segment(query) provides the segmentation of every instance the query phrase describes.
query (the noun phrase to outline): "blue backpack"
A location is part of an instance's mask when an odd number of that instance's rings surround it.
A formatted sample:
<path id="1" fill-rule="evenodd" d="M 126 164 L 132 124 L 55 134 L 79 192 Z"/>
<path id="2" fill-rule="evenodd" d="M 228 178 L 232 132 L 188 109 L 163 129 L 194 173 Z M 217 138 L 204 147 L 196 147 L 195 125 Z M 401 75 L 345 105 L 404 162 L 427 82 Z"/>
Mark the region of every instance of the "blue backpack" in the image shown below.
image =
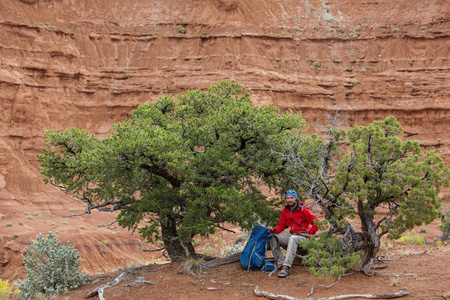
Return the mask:
<path id="1" fill-rule="evenodd" d="M 259 225 L 256 225 L 252 231 L 248 241 L 242 253 L 240 258 L 239 263 L 242 267 L 248 270 L 259 270 L 272 271 L 276 264 L 272 261 L 276 261 L 276 259 L 270 259 L 270 261 L 266 260 L 267 249 L 267 245 L 272 236 L 272 235 L 267 228 Z"/>

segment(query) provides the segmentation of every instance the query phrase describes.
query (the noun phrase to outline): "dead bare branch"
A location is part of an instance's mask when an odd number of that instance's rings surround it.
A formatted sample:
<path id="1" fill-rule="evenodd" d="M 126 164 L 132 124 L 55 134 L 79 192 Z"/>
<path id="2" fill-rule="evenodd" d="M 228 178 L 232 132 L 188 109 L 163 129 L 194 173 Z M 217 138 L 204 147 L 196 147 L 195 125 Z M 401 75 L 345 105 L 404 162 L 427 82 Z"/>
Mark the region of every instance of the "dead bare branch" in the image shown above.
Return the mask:
<path id="1" fill-rule="evenodd" d="M 416 276 L 416 274 L 402 273 L 396 273 L 392 274 L 388 273 L 383 273 L 375 271 L 374 270 L 374 275 L 383 276 L 393 277 L 398 276 Z"/>
<path id="2" fill-rule="evenodd" d="M 341 275 L 338 277 L 338 281 L 334 283 L 329 285 L 330 286 L 325 286 L 314 283 L 313 284 L 311 288 L 311 292 L 306 296 L 308 297 L 314 293 L 314 286 L 316 285 L 320 287 L 329 288 L 330 288 L 335 285 L 339 283 L 340 283 L 341 277 L 344 276 L 350 275 L 355 273 L 350 273 Z"/>
<path id="3" fill-rule="evenodd" d="M 85 296 L 86 299 L 89 298 L 93 297 L 98 294 L 100 300 L 104 300 L 103 293 L 105 288 L 111 287 L 117 284 L 121 281 L 122 281 L 125 276 L 129 271 L 124 271 L 117 277 L 116 277 L 114 281 L 107 283 L 96 288 L 90 292 Z"/>
<path id="4" fill-rule="evenodd" d="M 228 229 L 218 225 L 217 227 L 221 229 L 232 233 L 237 233 L 235 231 Z"/>
<path id="5" fill-rule="evenodd" d="M 395 293 L 375 294 L 355 294 L 343 295 L 321 298 L 295 298 L 290 296 L 284 295 L 279 295 L 258 290 L 257 286 L 254 291 L 255 294 L 260 297 L 265 297 L 269 299 L 275 299 L 298 300 L 334 300 L 343 299 L 358 298 L 381 299 L 390 299 L 404 297 L 411 294 L 408 292 L 400 291 Z"/>
<path id="6" fill-rule="evenodd" d="M 134 285 L 142 283 L 147 284 L 155 284 L 155 283 L 150 281 L 139 279 L 137 280 L 136 280 L 130 283 L 123 285 L 125 287 L 134 286 Z"/>
<path id="7" fill-rule="evenodd" d="M 148 249 L 141 248 L 136 241 L 132 238 L 131 234 L 129 234 L 129 238 L 131 239 L 138 249 L 144 252 L 155 252 L 163 250 L 165 250 L 165 247 L 160 248 L 152 250 Z"/>

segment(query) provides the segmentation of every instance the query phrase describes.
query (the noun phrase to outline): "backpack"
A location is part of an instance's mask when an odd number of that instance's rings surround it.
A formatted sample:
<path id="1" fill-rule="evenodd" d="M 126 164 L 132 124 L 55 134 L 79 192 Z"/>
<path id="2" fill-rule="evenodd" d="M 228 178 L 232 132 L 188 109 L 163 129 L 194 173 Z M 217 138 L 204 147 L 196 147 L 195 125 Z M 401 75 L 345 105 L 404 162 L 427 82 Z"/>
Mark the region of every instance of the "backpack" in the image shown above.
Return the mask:
<path id="1" fill-rule="evenodd" d="M 250 236 L 248 241 L 242 253 L 240 258 L 239 263 L 242 267 L 248 270 L 262 270 L 269 271 L 274 270 L 270 267 L 274 267 L 276 262 L 276 258 L 272 259 L 266 259 L 267 250 L 267 246 L 270 239 L 271 239 L 272 235 L 267 228 L 259 225 L 256 225 L 253 229 Z"/>

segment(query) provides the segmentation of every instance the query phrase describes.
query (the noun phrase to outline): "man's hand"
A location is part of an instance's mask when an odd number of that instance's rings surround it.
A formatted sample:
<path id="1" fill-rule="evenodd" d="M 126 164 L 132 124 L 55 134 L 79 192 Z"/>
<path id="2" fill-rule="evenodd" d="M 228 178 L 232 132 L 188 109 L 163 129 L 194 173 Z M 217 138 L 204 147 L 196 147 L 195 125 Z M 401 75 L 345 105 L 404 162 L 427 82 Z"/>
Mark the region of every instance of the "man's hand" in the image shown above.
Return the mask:
<path id="1" fill-rule="evenodd" d="M 273 233 L 274 232 L 274 228 L 272 227 L 268 227 L 266 228 L 270 231 L 269 232 Z"/>

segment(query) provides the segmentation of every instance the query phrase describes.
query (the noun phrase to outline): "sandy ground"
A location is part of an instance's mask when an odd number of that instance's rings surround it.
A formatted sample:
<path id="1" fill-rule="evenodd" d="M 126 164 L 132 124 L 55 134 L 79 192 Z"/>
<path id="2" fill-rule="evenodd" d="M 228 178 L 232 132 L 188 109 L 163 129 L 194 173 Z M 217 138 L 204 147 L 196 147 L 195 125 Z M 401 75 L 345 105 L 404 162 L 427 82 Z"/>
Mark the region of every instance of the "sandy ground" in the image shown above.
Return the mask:
<path id="1" fill-rule="evenodd" d="M 120 283 L 113 287 L 105 289 L 104 295 L 105 299 L 214 299 L 251 299 L 256 298 L 255 289 L 262 291 L 301 299 L 305 298 L 324 297 L 352 294 L 369 294 L 405 292 L 410 293 L 407 299 L 447 299 L 450 295 L 450 271 L 448 273 L 450 244 L 446 243 L 440 247 L 432 245 L 424 246 L 396 242 L 384 247 L 380 254 L 388 258 L 388 261 L 376 261 L 373 265 L 387 265 L 385 269 L 379 270 L 377 275 L 371 277 L 358 273 L 352 273 L 342 276 L 339 283 L 332 285 L 337 282 L 339 278 L 316 278 L 308 271 L 308 267 L 299 264 L 293 266 L 291 275 L 284 279 L 279 279 L 274 275 L 268 278 L 268 273 L 259 271 L 248 272 L 240 267 L 237 262 L 198 272 L 194 275 L 185 275 L 182 263 L 177 263 L 162 265 L 149 265 L 137 270 L 130 271 Z M 122 271 L 118 271 L 104 276 L 94 276 L 91 283 L 69 293 L 61 295 L 60 299 L 80 299 L 96 287 L 114 280 Z M 131 286 L 127 285 L 137 280 L 145 280 L 153 283 L 141 283 Z"/>

